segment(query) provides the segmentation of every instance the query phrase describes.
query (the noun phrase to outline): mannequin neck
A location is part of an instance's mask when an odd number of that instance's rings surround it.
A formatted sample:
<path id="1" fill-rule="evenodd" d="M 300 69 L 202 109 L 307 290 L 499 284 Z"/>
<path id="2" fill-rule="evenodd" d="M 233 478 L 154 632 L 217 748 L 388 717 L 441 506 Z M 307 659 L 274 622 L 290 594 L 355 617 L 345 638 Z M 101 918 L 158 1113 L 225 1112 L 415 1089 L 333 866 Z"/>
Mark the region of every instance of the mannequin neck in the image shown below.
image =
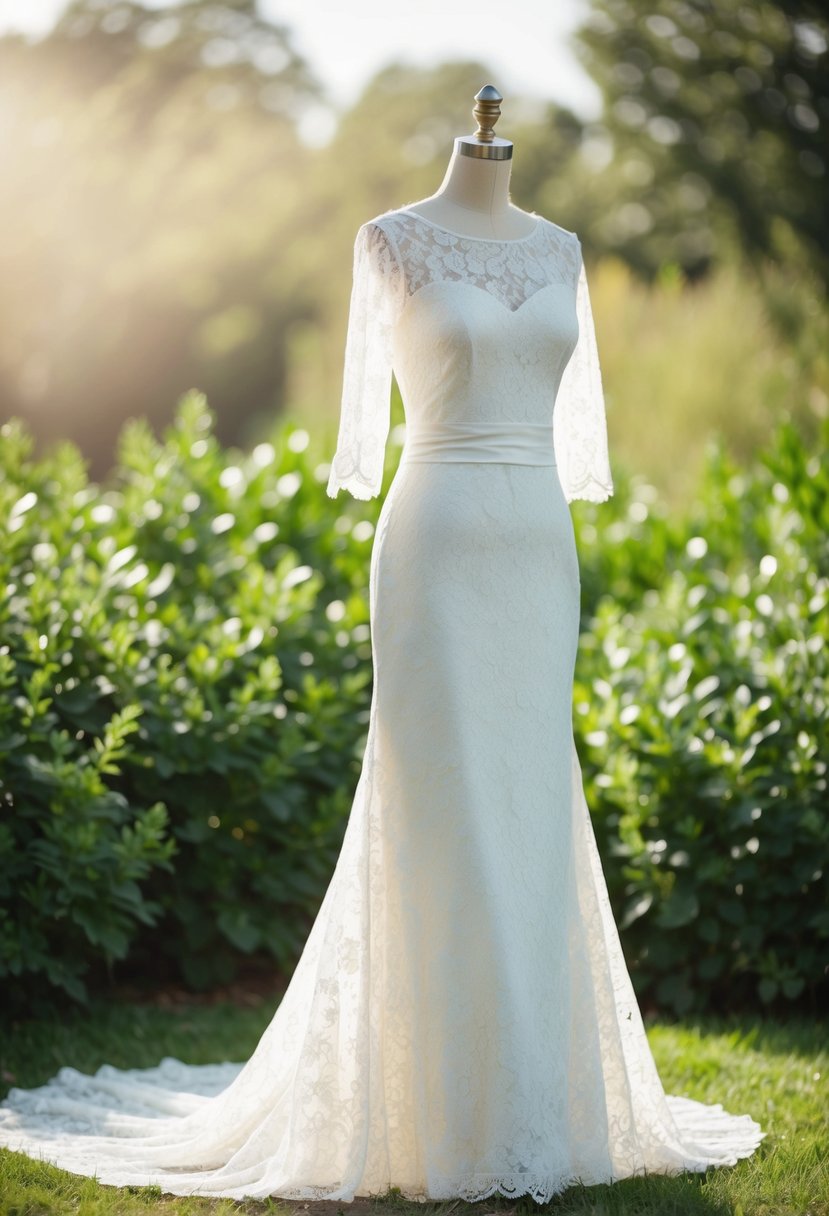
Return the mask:
<path id="1" fill-rule="evenodd" d="M 528 235 L 528 215 L 511 204 L 509 197 L 511 160 L 489 160 L 466 156 L 459 153 L 456 146 L 439 189 L 430 197 L 410 206 L 437 224 L 464 235 L 477 237 L 512 240 Z"/>

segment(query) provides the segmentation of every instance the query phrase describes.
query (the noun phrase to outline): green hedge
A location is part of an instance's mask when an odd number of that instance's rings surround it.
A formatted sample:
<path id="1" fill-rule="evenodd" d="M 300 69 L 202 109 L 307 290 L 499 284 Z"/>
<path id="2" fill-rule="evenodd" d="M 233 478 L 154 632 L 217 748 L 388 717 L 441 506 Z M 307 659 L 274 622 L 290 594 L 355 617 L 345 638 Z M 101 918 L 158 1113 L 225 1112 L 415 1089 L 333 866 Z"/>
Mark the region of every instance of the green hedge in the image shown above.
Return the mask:
<path id="1" fill-rule="evenodd" d="M 221 451 L 203 395 L 190 393 L 161 442 L 139 421 L 124 431 L 116 473 L 104 488 L 89 484 L 82 459 L 69 444 L 36 461 L 28 434 L 14 421 L 0 429 L 0 685 L 0 978 L 13 1010 L 66 993 L 77 1000 L 107 975 L 177 971 L 195 988 L 230 979 L 244 954 L 265 954 L 285 973 L 295 964 L 336 859 L 362 757 L 372 687 L 367 585 L 373 527 L 382 502 L 326 498 L 324 452 L 313 453 L 305 431 L 289 423 L 248 454 Z M 670 519 L 646 486 L 620 476 L 610 503 L 574 505 L 582 569 L 584 615 L 574 718 L 591 809 L 627 956 L 640 997 L 681 1012 L 733 1003 L 812 1001 L 822 990 L 829 932 L 825 874 L 829 857 L 826 787 L 829 479 L 819 459 L 784 425 L 757 469 L 740 474 L 713 452 L 697 505 Z M 399 454 L 391 443 L 388 473 Z"/>
<path id="2" fill-rule="evenodd" d="M 0 682 L 0 791 L 5 809 L 0 836 L 0 973 L 7 991 L 27 996 L 55 986 L 83 999 L 85 974 L 129 955 L 131 965 L 150 971 L 171 963 L 197 988 L 230 978 L 241 954 L 265 950 L 285 969 L 294 963 L 335 860 L 359 767 L 370 702 L 371 656 L 365 580 L 372 529 L 332 508 L 311 471 L 302 430 L 285 428 L 278 453 L 268 444 L 231 464 L 211 433 L 213 419 L 200 393 L 181 402 L 175 424 L 159 444 L 142 421 L 131 424 L 121 442 L 118 474 L 106 490 L 88 483 L 82 462 L 71 445 L 36 463 L 30 459 L 30 440 L 16 423 L 2 427 L 0 510 L 4 540 L 0 554 Z"/>
<path id="3" fill-rule="evenodd" d="M 611 503 L 578 513 L 578 537 L 583 569 L 586 624 L 577 671 L 575 722 L 587 789 L 623 941 L 638 992 L 680 1013 L 731 1003 L 746 1006 L 803 1000 L 812 1010 L 825 995 L 829 955 L 829 800 L 827 796 L 829 636 L 829 469 L 820 455 L 829 447 L 829 424 L 824 424 L 815 452 L 807 451 L 796 430 L 784 423 L 754 469 L 741 472 L 712 448 L 697 502 L 671 520 L 647 485 L 624 481 Z"/>

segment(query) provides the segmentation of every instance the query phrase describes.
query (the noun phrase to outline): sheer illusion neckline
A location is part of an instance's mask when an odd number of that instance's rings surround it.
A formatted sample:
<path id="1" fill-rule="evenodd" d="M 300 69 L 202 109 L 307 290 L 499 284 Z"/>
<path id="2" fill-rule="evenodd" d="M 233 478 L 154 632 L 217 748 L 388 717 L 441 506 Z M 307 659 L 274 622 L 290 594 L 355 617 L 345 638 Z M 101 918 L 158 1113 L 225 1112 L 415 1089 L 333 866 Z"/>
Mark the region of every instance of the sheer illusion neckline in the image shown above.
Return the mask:
<path id="1" fill-rule="evenodd" d="M 412 216 L 438 231 L 454 236 L 458 239 L 492 244 L 518 244 L 526 242 L 535 236 L 541 226 L 542 217 L 535 213 L 531 213 L 536 221 L 529 234 L 519 238 L 494 238 L 473 236 L 465 234 L 436 223 L 411 208 L 402 208 L 401 212 Z"/>

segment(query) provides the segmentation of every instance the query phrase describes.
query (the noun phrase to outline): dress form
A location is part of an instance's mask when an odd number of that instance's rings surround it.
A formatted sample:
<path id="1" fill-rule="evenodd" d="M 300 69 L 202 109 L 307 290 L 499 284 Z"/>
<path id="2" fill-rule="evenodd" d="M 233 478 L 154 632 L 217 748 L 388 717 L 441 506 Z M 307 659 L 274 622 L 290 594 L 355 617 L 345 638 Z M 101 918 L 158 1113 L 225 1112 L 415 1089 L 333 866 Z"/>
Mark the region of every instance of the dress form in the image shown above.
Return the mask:
<path id="1" fill-rule="evenodd" d="M 473 112 L 479 125 L 474 135 L 458 136 L 441 187 L 430 197 L 408 205 L 409 209 L 455 233 L 480 239 L 519 240 L 532 231 L 529 214 L 512 205 L 508 196 L 514 143 L 494 136 L 493 129 L 500 115 L 501 94 L 491 85 L 485 85 L 476 95 Z"/>
<path id="2" fill-rule="evenodd" d="M 363 761 L 337 864 L 287 989 L 254 1052 L 245 1062 L 193 1063 L 167 1057 L 149 1070 L 101 1066 L 93 1077 L 66 1066 L 36 1091 L 12 1088 L 0 1107 L 0 1144 L 115 1186 L 156 1186 L 169 1194 L 350 1203 L 358 1196 L 479 1202 L 496 1192 L 545 1204 L 566 1188 L 733 1163 L 752 1154 L 765 1133 L 752 1118 L 663 1091 L 621 948 L 585 795 L 573 730 L 573 678 L 581 613 L 580 578 L 569 501 L 602 502 L 613 493 L 600 366 L 579 236 L 542 217 L 527 234 L 529 216 L 507 203 L 510 144 L 460 139 L 442 190 L 424 202 L 424 216 L 402 207 L 365 221 L 355 235 L 353 283 L 346 340 L 340 427 L 326 491 L 367 499 L 382 493 L 392 373 L 397 377 L 407 421 L 407 442 L 377 518 L 368 577 L 373 688 Z"/>

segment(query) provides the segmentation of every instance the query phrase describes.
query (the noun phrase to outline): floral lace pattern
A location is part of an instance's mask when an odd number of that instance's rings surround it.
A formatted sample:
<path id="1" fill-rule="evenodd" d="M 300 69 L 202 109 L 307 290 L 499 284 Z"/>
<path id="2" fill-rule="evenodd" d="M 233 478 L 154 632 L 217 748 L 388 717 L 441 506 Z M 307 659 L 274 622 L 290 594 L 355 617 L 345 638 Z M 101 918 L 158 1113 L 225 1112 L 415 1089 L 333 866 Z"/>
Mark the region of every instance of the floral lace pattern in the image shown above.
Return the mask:
<path id="1" fill-rule="evenodd" d="M 393 370 L 401 389 L 407 422 L 475 420 L 552 422 L 559 477 L 567 502 L 578 497 L 600 502 L 614 492 L 608 453 L 605 405 L 596 336 L 580 242 L 577 235 L 539 216 L 529 237 L 505 241 L 468 237 L 440 228 L 404 207 L 363 223 L 356 236 L 338 439 L 326 490 L 333 497 L 342 487 L 363 500 L 380 493 L 390 416 L 390 389 Z M 493 322 L 478 321 L 479 307 L 472 290 L 496 303 L 509 316 L 500 333 L 493 333 Z M 435 352 L 436 358 L 423 360 L 423 349 Z M 495 310 L 494 325 L 505 319 Z"/>
<path id="2" fill-rule="evenodd" d="M 379 494 L 385 446 L 389 430 L 392 365 L 391 347 L 393 325 L 401 304 L 404 285 L 402 270 L 382 229 L 375 224 L 365 223 L 355 237 L 349 319 L 346 338 L 342 404 L 338 440 L 327 487 L 328 494 L 334 497 L 341 486 L 355 497 L 365 499 Z"/>
<path id="3" fill-rule="evenodd" d="M 92 1077 L 66 1066 L 37 1090 L 12 1089 L 0 1108 L 0 1144 L 115 1185 L 157 1185 L 170 1194 L 352 1201 L 396 1188 L 412 1200 L 529 1195 L 543 1203 L 573 1183 L 608 1183 L 637 1174 L 700 1171 L 751 1155 L 765 1134 L 751 1117 L 663 1092 L 625 963 L 587 807 L 572 727 L 573 674 L 578 644 L 580 578 L 568 495 L 610 490 L 585 283 L 577 318 L 580 254 L 570 235 L 545 224 L 509 249 L 469 248 L 404 213 L 362 227 L 356 243 L 346 403 L 330 484 L 364 497 L 379 490 L 392 357 L 407 397 L 433 421 L 485 422 L 541 424 L 548 435 L 553 400 L 567 419 L 554 447 L 558 462 L 401 460 L 378 517 L 368 578 L 374 682 L 365 752 L 338 861 L 289 986 L 249 1061 L 203 1066 L 165 1059 L 153 1070 L 102 1068 Z M 579 341 L 579 375 L 560 378 Z"/>

